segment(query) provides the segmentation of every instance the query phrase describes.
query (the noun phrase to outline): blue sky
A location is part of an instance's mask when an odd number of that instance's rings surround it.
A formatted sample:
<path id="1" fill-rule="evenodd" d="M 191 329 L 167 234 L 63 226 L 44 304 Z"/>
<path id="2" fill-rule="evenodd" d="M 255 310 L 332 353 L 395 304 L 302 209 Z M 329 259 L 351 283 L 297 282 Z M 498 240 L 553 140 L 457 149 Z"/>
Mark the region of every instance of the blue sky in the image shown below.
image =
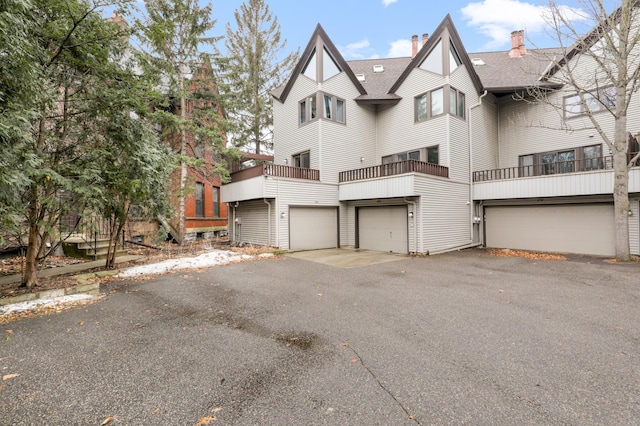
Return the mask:
<path id="1" fill-rule="evenodd" d="M 327 0 L 314 2 L 295 0 L 266 0 L 273 15 L 277 17 L 283 38 L 287 38 L 286 54 L 298 47 L 302 50 L 308 42 L 317 24 L 320 23 L 346 60 L 411 56 L 411 35 L 431 34 L 446 15 L 450 13 L 468 53 L 510 49 L 510 33 L 515 30 L 525 30 L 527 47 L 554 47 L 559 45 L 549 34 L 549 29 L 543 17 L 548 0 Z M 225 35 L 227 22 L 235 25 L 234 12 L 245 1 L 241 0 L 211 0 L 213 5 L 213 18 L 218 20 L 212 35 Z M 584 12 L 582 8 L 586 2 L 582 0 L 556 0 L 579 21 Z M 619 0 L 603 0 L 610 13 Z M 143 1 L 136 1 L 137 6 L 143 8 Z M 224 45 L 220 43 L 219 48 L 224 54 Z M 204 4 L 210 0 L 199 0 Z"/>
<path id="2" fill-rule="evenodd" d="M 270 10 L 278 19 L 283 37 L 287 39 L 287 50 L 292 50 L 299 46 L 304 49 L 316 25 L 320 23 L 347 60 L 407 56 L 411 54 L 411 36 L 415 34 L 421 39 L 422 33 L 431 33 L 447 14 L 451 15 L 468 52 L 478 52 L 510 49 L 510 31 L 525 29 L 528 47 L 552 47 L 558 45 L 545 32 L 542 6 L 548 4 L 548 0 L 451 0 L 447 1 L 409 0 L 326 0 L 315 2 L 288 0 L 267 0 Z M 243 4 L 242 0 L 213 0 L 213 15 L 218 20 L 215 32 L 223 35 L 227 21 L 234 25 L 233 11 Z M 559 0 L 558 3 L 579 8 L 580 2 L 572 0 Z"/>

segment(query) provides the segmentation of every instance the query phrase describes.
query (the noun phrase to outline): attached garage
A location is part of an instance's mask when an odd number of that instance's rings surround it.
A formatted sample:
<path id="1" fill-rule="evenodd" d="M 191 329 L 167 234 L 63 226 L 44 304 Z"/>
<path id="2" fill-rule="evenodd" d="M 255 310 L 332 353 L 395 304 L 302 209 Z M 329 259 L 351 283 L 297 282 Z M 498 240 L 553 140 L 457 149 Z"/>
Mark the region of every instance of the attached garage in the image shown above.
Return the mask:
<path id="1" fill-rule="evenodd" d="M 523 206 L 488 206 L 484 208 L 485 222 L 485 246 L 495 248 L 504 248 L 610 256 L 615 254 L 614 206 L 608 203 L 594 204 L 549 205 Z"/>
<path id="2" fill-rule="evenodd" d="M 401 206 L 360 207 L 357 209 L 358 231 L 358 248 L 379 251 L 399 253 L 408 253 L 408 227 L 407 220 L 408 212 L 406 204 Z"/>
<path id="3" fill-rule="evenodd" d="M 289 231 L 290 239 L 289 248 L 292 250 L 307 250 L 331 248 L 338 248 L 338 207 L 290 207 L 289 212 Z"/>

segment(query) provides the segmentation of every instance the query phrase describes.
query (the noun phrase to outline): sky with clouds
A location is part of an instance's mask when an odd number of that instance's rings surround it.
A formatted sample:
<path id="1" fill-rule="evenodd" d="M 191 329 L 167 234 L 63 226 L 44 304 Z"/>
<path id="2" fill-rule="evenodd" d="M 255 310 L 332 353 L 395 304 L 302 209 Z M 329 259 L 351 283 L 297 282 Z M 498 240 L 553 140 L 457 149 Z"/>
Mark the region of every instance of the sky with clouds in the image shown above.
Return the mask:
<path id="1" fill-rule="evenodd" d="M 549 0 L 459 0 L 437 1 L 413 0 L 324 0 L 320 2 L 309 2 L 285 0 L 266 0 L 273 15 L 277 17 L 283 37 L 287 39 L 287 50 L 304 49 L 317 24 L 321 24 L 331 39 L 347 60 L 411 56 L 411 36 L 432 32 L 449 13 L 468 52 L 506 50 L 510 49 L 510 32 L 525 29 L 528 47 L 553 47 L 559 44 L 548 36 L 548 28 L 545 23 L 545 5 L 549 5 Z M 242 4 L 244 0 L 211 0 L 213 4 L 213 14 L 217 22 L 214 34 L 224 35 L 227 22 L 234 26 L 233 12 Z M 575 19 L 580 19 L 582 0 L 558 0 Z"/>

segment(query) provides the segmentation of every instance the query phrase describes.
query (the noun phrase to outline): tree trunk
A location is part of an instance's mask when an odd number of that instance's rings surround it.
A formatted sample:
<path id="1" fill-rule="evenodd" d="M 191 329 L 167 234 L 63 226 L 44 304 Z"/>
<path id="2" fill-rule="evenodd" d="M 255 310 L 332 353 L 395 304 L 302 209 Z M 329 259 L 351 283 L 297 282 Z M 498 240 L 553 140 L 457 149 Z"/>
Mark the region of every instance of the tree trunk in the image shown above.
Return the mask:
<path id="1" fill-rule="evenodd" d="M 617 261 L 631 261 L 630 251 L 628 219 L 628 213 L 630 206 L 628 192 L 629 171 L 627 161 L 627 119 L 626 115 L 621 115 L 616 118 L 614 128 L 613 161 L 614 173 L 613 196 L 614 201 L 615 243 L 615 252 Z"/>
<path id="2" fill-rule="evenodd" d="M 629 176 L 628 172 L 626 151 L 622 151 L 614 150 L 613 158 L 614 168 L 614 186 L 613 190 L 614 206 L 614 215 L 616 239 L 615 251 L 617 260 L 622 261 L 631 261 L 629 237 L 629 221 L 628 212 L 630 208 L 628 193 L 628 180 Z"/>
<path id="3" fill-rule="evenodd" d="M 39 226 L 38 222 L 39 214 L 39 201 L 38 192 L 35 182 L 31 186 L 30 190 L 32 197 L 28 215 L 29 228 L 27 248 L 24 267 L 22 277 L 22 285 L 30 289 L 38 285 L 37 268 L 37 260 L 39 249 Z"/>
<path id="4" fill-rule="evenodd" d="M 185 235 L 186 195 L 187 168 L 184 159 L 181 159 L 180 190 L 179 208 L 178 237 L 178 245 L 184 245 Z M 180 88 L 181 96 L 180 100 L 181 104 L 181 115 L 182 121 L 180 155 L 185 157 L 186 151 L 186 131 L 184 127 L 186 118 L 186 99 L 184 93 L 184 76 L 180 73 Z"/>

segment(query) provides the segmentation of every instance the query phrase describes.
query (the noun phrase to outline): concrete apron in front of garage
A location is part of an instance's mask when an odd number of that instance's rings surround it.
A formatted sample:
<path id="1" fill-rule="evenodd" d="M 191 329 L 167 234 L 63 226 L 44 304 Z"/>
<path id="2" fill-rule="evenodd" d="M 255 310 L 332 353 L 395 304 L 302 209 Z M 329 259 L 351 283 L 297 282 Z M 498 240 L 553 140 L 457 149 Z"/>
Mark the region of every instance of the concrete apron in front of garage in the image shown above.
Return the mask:
<path id="1" fill-rule="evenodd" d="M 365 250 L 339 248 L 341 249 L 328 249 L 314 250 L 295 252 L 287 254 L 288 257 L 306 260 L 337 267 L 348 268 L 357 267 L 406 259 L 408 255 L 394 253 Z"/>

